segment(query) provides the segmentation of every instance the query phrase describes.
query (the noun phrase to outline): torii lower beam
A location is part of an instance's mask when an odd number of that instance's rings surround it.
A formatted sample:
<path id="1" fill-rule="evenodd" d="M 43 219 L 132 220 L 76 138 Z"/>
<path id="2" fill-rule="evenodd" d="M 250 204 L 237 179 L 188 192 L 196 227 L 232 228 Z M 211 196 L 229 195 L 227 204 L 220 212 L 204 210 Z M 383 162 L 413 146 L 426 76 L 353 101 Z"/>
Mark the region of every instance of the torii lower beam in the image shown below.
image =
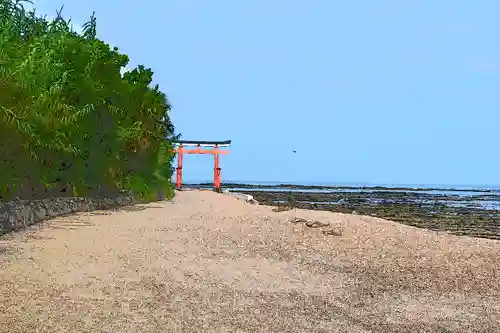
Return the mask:
<path id="1" fill-rule="evenodd" d="M 182 179 L 183 157 L 184 154 L 209 154 L 214 155 L 214 191 L 219 192 L 221 184 L 221 170 L 219 160 L 219 154 L 228 154 L 228 150 L 221 150 L 222 147 L 229 147 L 231 143 L 231 140 L 221 141 L 191 141 L 183 140 L 174 142 L 176 149 L 173 150 L 178 154 L 178 165 L 176 171 L 176 187 L 179 191 L 182 187 Z M 194 149 L 186 149 L 183 147 L 193 147 L 197 147 Z M 213 149 L 201 149 L 201 147 L 210 147 Z"/>

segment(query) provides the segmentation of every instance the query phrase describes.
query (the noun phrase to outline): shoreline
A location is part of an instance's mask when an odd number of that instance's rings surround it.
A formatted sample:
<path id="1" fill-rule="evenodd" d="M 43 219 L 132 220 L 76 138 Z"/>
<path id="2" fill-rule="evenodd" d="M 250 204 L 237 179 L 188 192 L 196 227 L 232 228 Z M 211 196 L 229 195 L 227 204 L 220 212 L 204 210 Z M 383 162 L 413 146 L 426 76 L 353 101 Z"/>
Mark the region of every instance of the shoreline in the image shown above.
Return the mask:
<path id="1" fill-rule="evenodd" d="M 237 183 L 227 182 L 220 185 L 224 188 L 231 189 L 237 188 L 254 189 L 292 189 L 315 190 L 367 190 L 390 191 L 417 191 L 421 192 L 432 191 L 457 192 L 477 192 L 500 193 L 500 188 L 484 188 L 472 187 L 468 188 L 456 187 L 431 187 L 391 186 L 382 186 L 378 185 L 368 186 L 327 185 L 315 185 L 285 184 L 257 184 Z M 204 187 L 210 187 L 214 185 L 210 182 L 202 182 L 200 183 L 186 183 L 185 186 Z"/>
<path id="2" fill-rule="evenodd" d="M 56 333 L 80 331 L 171 332 L 187 331 L 212 333 L 227 332 L 385 332 L 392 333 L 415 332 L 496 332 L 499 303 L 500 242 L 435 233 L 376 218 L 297 209 L 278 213 L 271 207 L 247 204 L 232 197 L 208 191 L 181 191 L 169 202 L 155 202 L 117 211 L 82 213 L 57 218 L 25 231 L 0 237 L 0 267 L 0 332 L 50 331 Z"/>
<path id="3" fill-rule="evenodd" d="M 261 204 L 277 207 L 282 210 L 299 208 L 303 209 L 369 216 L 381 218 L 407 225 L 435 231 L 442 231 L 459 236 L 466 236 L 500 240 L 500 196 L 482 197 L 461 197 L 454 195 L 439 196 L 422 193 L 415 193 L 387 191 L 373 192 L 333 192 L 329 193 L 311 192 L 250 191 L 238 190 L 238 192 L 251 195 Z"/>
<path id="4" fill-rule="evenodd" d="M 436 231 L 443 231 L 453 235 L 500 240 L 500 191 L 492 189 L 461 189 L 451 188 L 447 189 L 427 188 L 393 188 L 377 186 L 372 187 L 295 185 L 284 184 L 268 185 L 225 183 L 221 186 L 231 191 L 250 195 L 262 205 L 275 206 L 278 210 L 303 209 L 378 217 L 410 226 Z M 211 183 L 188 184 L 186 187 L 203 189 L 212 187 Z"/>

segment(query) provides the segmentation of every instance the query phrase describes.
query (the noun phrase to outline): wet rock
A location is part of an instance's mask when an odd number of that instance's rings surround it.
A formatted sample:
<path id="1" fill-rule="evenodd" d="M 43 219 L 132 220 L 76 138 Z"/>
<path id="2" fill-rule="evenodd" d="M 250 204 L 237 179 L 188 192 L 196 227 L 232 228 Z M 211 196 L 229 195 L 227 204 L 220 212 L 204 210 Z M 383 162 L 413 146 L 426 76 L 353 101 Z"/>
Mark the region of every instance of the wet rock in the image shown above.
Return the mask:
<path id="1" fill-rule="evenodd" d="M 285 206 L 278 206 L 271 211 L 276 212 L 281 212 L 291 210 L 291 207 Z"/>
<path id="2" fill-rule="evenodd" d="M 315 228 L 324 227 L 331 225 L 327 222 L 315 221 L 308 221 L 307 223 L 306 221 L 306 226 L 311 228 Z"/>
<path id="3" fill-rule="evenodd" d="M 328 230 L 322 230 L 322 233 L 327 236 L 342 236 L 343 234 L 342 230 L 330 229 L 326 229 Z"/>
<path id="4" fill-rule="evenodd" d="M 308 221 L 306 219 L 302 218 L 294 217 L 296 218 L 293 218 L 290 222 L 295 224 L 302 223 L 307 223 Z"/>

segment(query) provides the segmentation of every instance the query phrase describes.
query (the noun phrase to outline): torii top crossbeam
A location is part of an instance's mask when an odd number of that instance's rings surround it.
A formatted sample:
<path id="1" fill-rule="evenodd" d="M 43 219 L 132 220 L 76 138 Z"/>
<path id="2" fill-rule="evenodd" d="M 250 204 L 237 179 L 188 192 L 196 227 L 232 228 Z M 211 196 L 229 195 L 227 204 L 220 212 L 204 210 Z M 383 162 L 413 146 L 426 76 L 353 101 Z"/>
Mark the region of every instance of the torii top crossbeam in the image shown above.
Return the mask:
<path id="1" fill-rule="evenodd" d="M 177 189 L 182 189 L 182 176 L 183 154 L 210 154 L 214 155 L 214 191 L 220 191 L 221 180 L 220 182 L 221 169 L 219 165 L 219 154 L 226 154 L 229 152 L 226 150 L 220 150 L 219 148 L 229 147 L 231 143 L 231 140 L 221 141 L 201 141 L 183 140 L 173 141 L 174 146 L 177 148 L 173 150 L 178 154 L 178 161 L 176 185 Z M 196 149 L 184 149 L 184 147 L 196 147 Z M 214 149 L 201 149 L 201 147 L 211 147 Z"/>
<path id="2" fill-rule="evenodd" d="M 182 140 L 172 142 L 176 145 L 190 146 L 207 147 L 229 147 L 231 144 L 231 140 L 219 141 L 202 141 Z"/>

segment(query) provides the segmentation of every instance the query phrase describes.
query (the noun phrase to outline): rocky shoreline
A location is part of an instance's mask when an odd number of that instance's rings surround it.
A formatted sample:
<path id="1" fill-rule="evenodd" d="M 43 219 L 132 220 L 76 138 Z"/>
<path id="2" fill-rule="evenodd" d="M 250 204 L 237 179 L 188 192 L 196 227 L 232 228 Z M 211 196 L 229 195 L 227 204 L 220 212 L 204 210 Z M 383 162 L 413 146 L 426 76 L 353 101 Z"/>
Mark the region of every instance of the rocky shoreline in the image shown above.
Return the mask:
<path id="1" fill-rule="evenodd" d="M 325 210 L 344 213 L 365 215 L 383 218 L 412 226 L 434 230 L 447 232 L 451 234 L 493 239 L 500 239 L 500 191 L 492 189 L 466 189 L 408 188 L 325 186 L 270 185 L 223 184 L 225 188 L 252 195 L 261 204 L 279 206 L 281 210 L 296 208 L 316 210 Z"/>
<path id="2" fill-rule="evenodd" d="M 267 185 L 251 184 L 229 183 L 224 183 L 222 187 L 229 188 L 264 189 L 284 189 L 307 190 L 372 190 L 405 191 L 411 190 L 412 191 L 419 191 L 423 192 L 430 191 L 446 191 L 469 192 L 489 192 L 494 193 L 499 191 L 497 189 L 487 188 L 472 188 L 450 187 L 443 188 L 437 187 L 406 187 L 372 186 L 339 186 L 317 185 L 308 185 L 286 184 L 273 184 Z M 200 187 L 212 186 L 212 183 L 192 184 L 195 186 L 202 186 Z"/>

